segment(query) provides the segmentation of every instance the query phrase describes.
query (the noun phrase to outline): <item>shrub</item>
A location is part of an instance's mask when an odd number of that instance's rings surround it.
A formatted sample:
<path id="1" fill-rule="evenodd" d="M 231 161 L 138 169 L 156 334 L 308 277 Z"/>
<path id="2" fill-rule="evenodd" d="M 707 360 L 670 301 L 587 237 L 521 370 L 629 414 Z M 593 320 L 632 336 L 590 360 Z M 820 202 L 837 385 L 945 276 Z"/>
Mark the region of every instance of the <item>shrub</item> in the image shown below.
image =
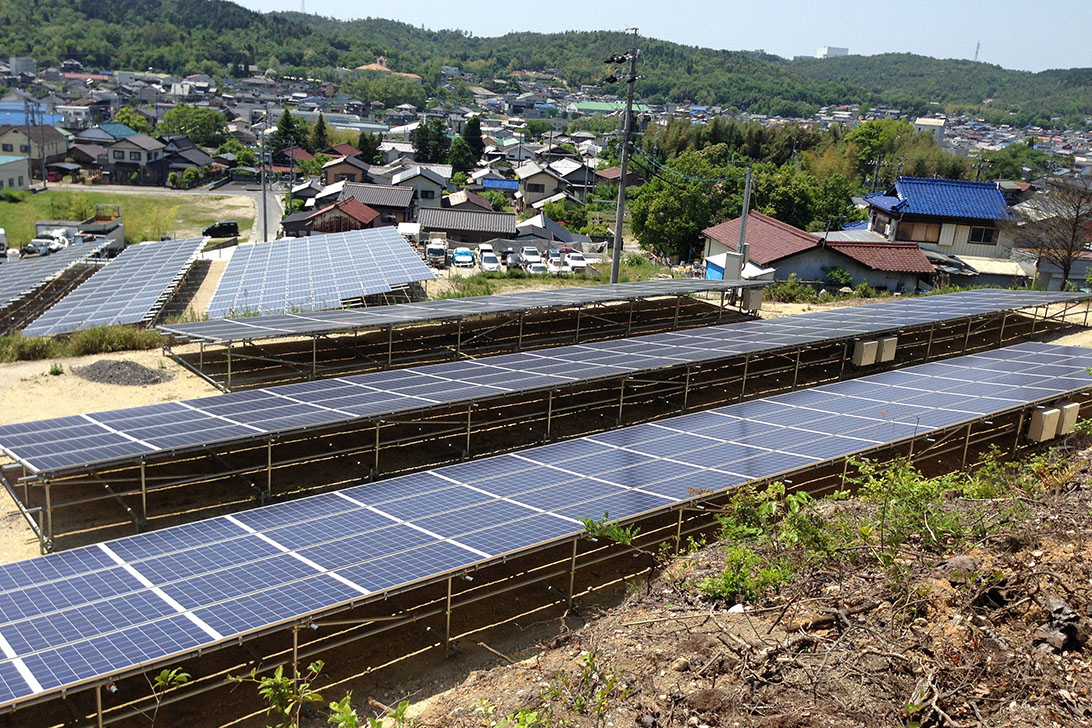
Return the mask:
<path id="1" fill-rule="evenodd" d="M 786 281 L 767 287 L 766 294 L 769 299 L 781 303 L 798 303 L 813 302 L 817 301 L 817 295 L 812 287 L 800 282 L 795 274 L 791 274 Z"/>
<path id="2" fill-rule="evenodd" d="M 839 267 L 824 267 L 825 278 L 830 283 L 839 287 L 852 286 L 852 277 L 850 273 L 843 268 Z"/>
<path id="3" fill-rule="evenodd" d="M 862 298 L 873 298 L 877 296 L 877 291 L 871 286 L 865 283 L 862 283 L 855 287 L 855 296 Z"/>
<path id="4" fill-rule="evenodd" d="M 62 364 L 58 362 L 51 363 L 51 365 L 48 373 L 52 376 L 58 376 L 64 374 L 64 369 Z"/>
<path id="5" fill-rule="evenodd" d="M 98 326 L 76 333 L 68 343 L 71 355 L 78 356 L 132 350 L 143 350 L 155 348 L 161 344 L 161 337 L 157 332 L 125 326 Z"/>

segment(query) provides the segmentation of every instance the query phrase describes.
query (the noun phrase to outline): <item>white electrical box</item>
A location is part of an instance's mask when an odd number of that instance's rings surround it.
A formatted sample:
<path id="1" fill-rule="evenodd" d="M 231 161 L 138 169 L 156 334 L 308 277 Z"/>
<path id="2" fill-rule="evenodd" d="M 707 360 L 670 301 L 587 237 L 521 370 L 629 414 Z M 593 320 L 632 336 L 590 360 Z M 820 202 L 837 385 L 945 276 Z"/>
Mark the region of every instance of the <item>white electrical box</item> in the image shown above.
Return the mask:
<path id="1" fill-rule="evenodd" d="M 1028 434 L 1028 439 L 1034 442 L 1042 442 L 1053 438 L 1057 434 L 1061 416 L 1061 410 L 1053 407 L 1047 408 L 1036 408 L 1032 413 Z"/>
<path id="2" fill-rule="evenodd" d="M 879 340 L 878 362 L 889 362 L 894 360 L 898 342 L 898 337 L 887 337 Z"/>
<path id="3" fill-rule="evenodd" d="M 1074 430 L 1079 417 L 1080 406 L 1077 402 L 1069 401 L 1055 403 L 1055 407 L 1060 410 L 1061 415 L 1058 430 L 1059 435 L 1072 433 Z"/>
<path id="4" fill-rule="evenodd" d="M 854 347 L 852 359 L 853 365 L 859 367 L 868 366 L 874 364 L 877 359 L 879 344 L 877 341 L 857 341 Z"/>
<path id="5" fill-rule="evenodd" d="M 757 311 L 761 309 L 764 297 L 764 287 L 744 289 L 742 297 L 742 308 L 747 311 Z"/>

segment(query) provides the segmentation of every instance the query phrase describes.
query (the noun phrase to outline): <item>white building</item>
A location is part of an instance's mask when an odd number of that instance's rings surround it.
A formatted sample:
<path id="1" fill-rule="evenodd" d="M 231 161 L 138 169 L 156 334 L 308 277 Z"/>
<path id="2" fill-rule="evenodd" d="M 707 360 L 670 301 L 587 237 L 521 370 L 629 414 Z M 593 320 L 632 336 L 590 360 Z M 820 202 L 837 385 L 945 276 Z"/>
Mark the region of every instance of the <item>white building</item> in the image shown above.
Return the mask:
<path id="1" fill-rule="evenodd" d="M 7 190 L 23 190 L 27 189 L 31 178 L 28 158 L 23 156 L 0 155 L 0 189 Z"/>
<path id="2" fill-rule="evenodd" d="M 822 59 L 832 57 L 847 56 L 849 53 L 849 49 L 844 47 L 821 46 L 817 49 L 815 58 Z"/>
<path id="3" fill-rule="evenodd" d="M 915 132 L 925 131 L 933 134 L 938 144 L 943 143 L 946 120 L 942 118 L 926 117 L 921 117 L 915 120 L 914 125 Z"/>

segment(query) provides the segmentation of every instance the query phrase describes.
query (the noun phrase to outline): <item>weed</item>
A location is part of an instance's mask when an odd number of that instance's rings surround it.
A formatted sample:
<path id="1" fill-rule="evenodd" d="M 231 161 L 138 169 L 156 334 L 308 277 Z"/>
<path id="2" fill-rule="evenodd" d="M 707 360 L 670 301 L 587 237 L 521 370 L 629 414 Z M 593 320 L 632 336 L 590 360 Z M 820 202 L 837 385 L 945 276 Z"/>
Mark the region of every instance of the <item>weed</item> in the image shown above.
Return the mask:
<path id="1" fill-rule="evenodd" d="M 59 362 L 55 362 L 51 364 L 48 374 L 52 376 L 58 376 L 64 374 L 64 369 L 63 365 Z"/>
<path id="2" fill-rule="evenodd" d="M 747 601 L 758 601 L 769 589 L 781 586 L 792 574 L 792 570 L 787 563 L 775 562 L 756 553 L 748 546 L 728 546 L 724 549 L 725 565 L 721 572 L 715 576 L 706 578 L 698 586 L 699 591 L 711 598 L 722 599 L 730 602 Z"/>

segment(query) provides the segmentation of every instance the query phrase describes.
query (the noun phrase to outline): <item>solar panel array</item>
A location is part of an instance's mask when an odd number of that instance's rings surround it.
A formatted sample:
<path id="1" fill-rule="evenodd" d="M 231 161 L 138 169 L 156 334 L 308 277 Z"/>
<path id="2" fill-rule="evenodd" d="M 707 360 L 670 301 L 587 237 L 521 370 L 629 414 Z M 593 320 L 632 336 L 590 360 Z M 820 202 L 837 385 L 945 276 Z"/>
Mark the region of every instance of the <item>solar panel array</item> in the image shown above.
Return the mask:
<path id="1" fill-rule="evenodd" d="M 0 307 L 5 307 L 43 285 L 70 267 L 84 261 L 101 250 L 109 241 L 103 241 L 74 243 L 59 251 L 45 256 L 9 261 L 0 264 Z"/>
<path id="2" fill-rule="evenodd" d="M 217 443 L 240 442 L 297 431 L 373 420 L 411 411 L 590 380 L 764 352 L 850 336 L 873 334 L 893 329 L 1056 300 L 1068 300 L 1088 294 L 999 291 L 975 291 L 792 316 L 482 358 L 278 386 L 178 402 L 169 402 L 121 410 L 0 426 L 0 448 L 36 473 L 71 471 L 186 449 L 201 449 Z"/>
<path id="3" fill-rule="evenodd" d="M 69 333 L 100 325 L 137 324 L 145 322 L 164 301 L 164 297 L 174 289 L 196 259 L 204 243 L 204 237 L 143 243 L 128 247 L 107 266 L 97 272 L 44 313 L 25 329 L 26 335 L 41 336 Z"/>
<path id="4" fill-rule="evenodd" d="M 671 279 L 575 287 L 390 305 L 368 308 L 347 309 L 303 314 L 298 313 L 233 319 L 217 319 L 158 327 L 167 332 L 197 340 L 226 342 L 230 341 L 327 333 L 460 318 L 629 300 L 653 297 L 766 286 L 769 281 L 711 281 L 700 279 Z"/>
<path id="5" fill-rule="evenodd" d="M 413 249 L 393 226 L 238 246 L 234 251 L 209 307 L 209 318 L 297 311 L 311 311 L 340 307 L 344 302 L 366 296 L 390 292 L 394 287 L 435 277 Z"/>
<path id="6" fill-rule="evenodd" d="M 694 498 L 694 490 L 717 493 L 750 481 L 771 478 L 1031 404 L 1089 389 L 1087 349 L 1037 344 L 1023 345 L 828 385 L 405 476 L 6 565 L 0 567 L 0 707 L 40 694 L 171 660 L 278 625 L 381 596 L 385 592 L 581 535 L 581 518 L 626 519 L 677 508 Z"/>

